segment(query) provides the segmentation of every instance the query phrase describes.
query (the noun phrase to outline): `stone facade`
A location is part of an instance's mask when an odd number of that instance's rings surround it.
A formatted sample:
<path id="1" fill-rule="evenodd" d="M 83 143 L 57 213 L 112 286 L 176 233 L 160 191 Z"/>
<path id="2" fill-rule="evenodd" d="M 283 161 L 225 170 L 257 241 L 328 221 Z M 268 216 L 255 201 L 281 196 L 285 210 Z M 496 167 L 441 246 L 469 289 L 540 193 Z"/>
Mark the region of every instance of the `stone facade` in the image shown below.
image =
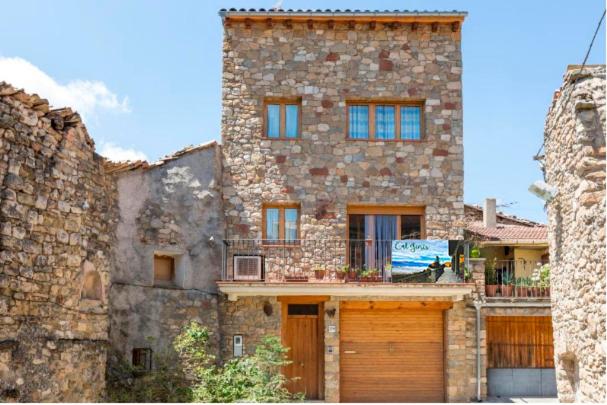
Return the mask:
<path id="1" fill-rule="evenodd" d="M 244 352 L 248 354 L 253 354 L 257 345 L 263 336 L 271 335 L 276 336 L 281 336 L 281 306 L 275 297 L 243 297 L 236 301 L 229 301 L 222 295 L 219 307 L 220 311 L 221 357 L 224 361 L 233 357 L 233 335 L 242 335 L 244 344 Z"/>
<path id="2" fill-rule="evenodd" d="M 130 362 L 132 350 L 136 348 L 150 348 L 155 353 L 171 353 L 173 339 L 187 322 L 195 320 L 207 326 L 212 334 L 212 350 L 216 355 L 219 346 L 218 301 L 215 281 L 220 278 L 221 260 L 221 244 L 224 234 L 224 225 L 221 195 L 220 147 L 214 142 L 204 145 L 188 148 L 151 165 L 143 163 L 111 165 L 117 184 L 120 221 L 117 228 L 117 243 L 114 248 L 116 267 L 111 278 L 110 303 L 111 322 L 110 337 L 113 354 Z M 154 254 L 174 257 L 175 273 L 173 282 L 168 285 L 156 283 L 154 277 Z"/>
<path id="3" fill-rule="evenodd" d="M 105 175 L 102 158 L 94 153 L 94 144 L 78 114 L 68 109 L 50 111 L 47 101 L 0 82 L 0 176 L 1 190 L 0 213 L 0 401 L 96 401 L 102 396 L 105 385 L 106 348 L 108 337 L 108 284 L 112 265 L 111 246 L 114 240 L 116 191 L 111 180 Z"/>
<path id="4" fill-rule="evenodd" d="M 606 402 L 606 334 L 605 207 L 605 66 L 586 66 L 582 72 L 579 67 L 570 67 L 565 75 L 562 87 L 556 94 L 546 120 L 544 145 L 545 149 L 544 169 L 546 182 L 557 189 L 555 197 L 548 203 L 552 303 L 558 392 L 560 401 Z"/>
<path id="5" fill-rule="evenodd" d="M 262 237 L 262 207 L 263 203 L 291 201 L 300 204 L 301 239 L 345 239 L 348 204 L 363 203 L 378 205 L 390 204 L 425 207 L 426 234 L 430 238 L 461 238 L 464 212 L 463 195 L 463 155 L 460 30 L 452 30 L 451 24 L 438 24 L 434 33 L 430 24 L 389 26 L 379 23 L 371 29 L 367 23 L 350 24 L 339 20 L 330 28 L 326 22 L 314 22 L 311 28 L 304 22 L 266 24 L 253 21 L 224 23 L 223 66 L 223 116 L 222 121 L 224 198 L 228 239 L 258 239 Z M 421 142 L 346 140 L 346 102 L 359 99 L 400 101 L 423 100 L 425 130 Z M 291 140 L 270 140 L 263 135 L 264 103 L 270 98 L 301 99 L 301 137 Z"/>

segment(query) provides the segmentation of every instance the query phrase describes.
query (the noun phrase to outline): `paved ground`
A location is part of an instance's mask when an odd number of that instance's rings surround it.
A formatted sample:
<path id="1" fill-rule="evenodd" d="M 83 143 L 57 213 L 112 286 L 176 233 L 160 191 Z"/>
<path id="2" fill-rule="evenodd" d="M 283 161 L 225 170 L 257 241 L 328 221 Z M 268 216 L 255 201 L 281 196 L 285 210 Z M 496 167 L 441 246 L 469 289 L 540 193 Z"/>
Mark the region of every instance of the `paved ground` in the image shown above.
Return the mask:
<path id="1" fill-rule="evenodd" d="M 481 402 L 494 403 L 558 403 L 558 398 L 551 397 L 547 398 L 539 397 L 488 397 L 487 399 Z"/>
<path id="2" fill-rule="evenodd" d="M 443 273 L 436 282 L 437 284 L 450 283 L 457 283 L 461 282 L 458 277 L 453 270 L 449 268 L 445 268 Z"/>

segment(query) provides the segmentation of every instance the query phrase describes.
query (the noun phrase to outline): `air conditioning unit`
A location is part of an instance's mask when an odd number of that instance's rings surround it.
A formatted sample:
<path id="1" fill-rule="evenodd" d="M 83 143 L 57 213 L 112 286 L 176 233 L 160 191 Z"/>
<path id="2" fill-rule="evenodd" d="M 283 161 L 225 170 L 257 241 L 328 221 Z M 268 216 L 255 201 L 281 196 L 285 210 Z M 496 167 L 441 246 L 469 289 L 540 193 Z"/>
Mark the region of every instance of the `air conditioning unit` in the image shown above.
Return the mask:
<path id="1" fill-rule="evenodd" d="M 234 256 L 234 281 L 258 281 L 262 280 L 262 256 Z"/>

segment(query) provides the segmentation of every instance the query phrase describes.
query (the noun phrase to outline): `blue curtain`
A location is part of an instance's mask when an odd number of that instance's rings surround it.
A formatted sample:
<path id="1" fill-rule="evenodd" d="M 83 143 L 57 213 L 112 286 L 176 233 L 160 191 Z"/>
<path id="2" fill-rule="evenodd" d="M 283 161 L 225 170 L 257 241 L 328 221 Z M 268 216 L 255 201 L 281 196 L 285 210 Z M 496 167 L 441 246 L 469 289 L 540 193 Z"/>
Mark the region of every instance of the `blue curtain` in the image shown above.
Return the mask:
<path id="1" fill-rule="evenodd" d="M 279 240 L 279 208 L 266 208 L 266 239 L 271 240 Z"/>
<path id="2" fill-rule="evenodd" d="M 395 139 L 395 106 L 377 105 L 375 111 L 375 139 Z"/>
<path id="3" fill-rule="evenodd" d="M 375 215 L 375 238 L 377 246 L 375 252 L 376 260 L 375 260 L 377 268 L 378 268 L 383 272 L 384 266 L 391 263 L 391 248 L 392 240 L 397 239 L 397 216 L 393 215 Z"/>
<path id="4" fill-rule="evenodd" d="M 271 138 L 278 138 L 280 135 L 280 105 L 275 104 L 271 104 L 267 106 L 267 136 Z"/>
<path id="5" fill-rule="evenodd" d="M 298 239 L 297 230 L 298 212 L 298 208 L 285 208 L 285 240 L 292 241 Z"/>
<path id="6" fill-rule="evenodd" d="M 349 138 L 356 139 L 365 139 L 369 137 L 369 107 L 361 105 L 353 105 L 348 107 L 349 115 Z"/>
<path id="7" fill-rule="evenodd" d="M 401 106 L 401 138 L 411 140 L 419 140 L 421 136 L 421 108 L 417 106 Z"/>
<path id="8" fill-rule="evenodd" d="M 298 135 L 298 120 L 299 116 L 298 111 L 298 105 L 285 105 L 286 113 L 286 121 L 285 126 L 286 126 L 285 130 L 286 132 L 285 136 L 288 138 L 296 138 Z"/>

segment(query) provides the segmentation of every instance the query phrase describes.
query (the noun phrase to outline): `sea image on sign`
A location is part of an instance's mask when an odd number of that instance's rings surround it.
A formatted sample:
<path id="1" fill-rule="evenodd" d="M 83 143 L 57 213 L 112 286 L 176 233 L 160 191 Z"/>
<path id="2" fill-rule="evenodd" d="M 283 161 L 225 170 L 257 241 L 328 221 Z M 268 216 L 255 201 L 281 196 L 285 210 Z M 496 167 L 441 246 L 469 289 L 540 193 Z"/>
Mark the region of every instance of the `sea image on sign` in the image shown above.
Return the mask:
<path id="1" fill-rule="evenodd" d="M 420 272 L 433 267 L 443 267 L 451 265 L 451 257 L 449 254 L 449 240 L 394 240 L 392 243 L 391 261 L 393 274 L 412 274 Z"/>

